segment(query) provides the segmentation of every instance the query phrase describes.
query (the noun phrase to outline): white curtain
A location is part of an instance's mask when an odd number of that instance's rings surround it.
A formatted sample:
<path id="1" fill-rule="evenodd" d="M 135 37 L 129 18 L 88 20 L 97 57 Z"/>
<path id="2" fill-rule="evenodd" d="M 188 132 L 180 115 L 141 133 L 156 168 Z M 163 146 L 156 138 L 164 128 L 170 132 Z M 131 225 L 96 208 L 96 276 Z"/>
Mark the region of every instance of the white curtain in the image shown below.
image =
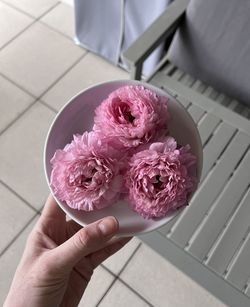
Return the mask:
<path id="1" fill-rule="evenodd" d="M 124 66 L 120 57 L 121 52 L 129 47 L 134 40 L 163 12 L 172 0 L 86 0 L 75 0 L 75 13 L 76 35 L 76 42 L 86 48 L 102 56 L 115 64 Z M 159 47 L 149 58 L 145 63 L 143 71 L 144 76 L 148 74 L 160 59 L 162 47 Z"/>

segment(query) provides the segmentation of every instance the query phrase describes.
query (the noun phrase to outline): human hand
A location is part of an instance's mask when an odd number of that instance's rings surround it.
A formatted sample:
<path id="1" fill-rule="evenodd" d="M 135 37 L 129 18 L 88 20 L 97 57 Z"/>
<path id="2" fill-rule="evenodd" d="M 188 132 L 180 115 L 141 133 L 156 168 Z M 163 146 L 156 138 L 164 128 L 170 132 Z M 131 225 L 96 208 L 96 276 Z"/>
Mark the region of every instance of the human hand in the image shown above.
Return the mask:
<path id="1" fill-rule="evenodd" d="M 119 226 L 117 220 L 113 217 L 108 217 L 91 224 L 83 228 L 72 220 L 66 221 L 65 213 L 58 206 L 52 196 L 49 196 L 41 216 L 28 238 L 22 258 L 16 272 L 8 295 L 5 302 L 4 307 L 36 307 L 77 306 L 91 277 L 95 268 L 107 258 L 124 246 L 128 242 L 130 238 L 118 238 L 113 236 L 118 232 Z"/>

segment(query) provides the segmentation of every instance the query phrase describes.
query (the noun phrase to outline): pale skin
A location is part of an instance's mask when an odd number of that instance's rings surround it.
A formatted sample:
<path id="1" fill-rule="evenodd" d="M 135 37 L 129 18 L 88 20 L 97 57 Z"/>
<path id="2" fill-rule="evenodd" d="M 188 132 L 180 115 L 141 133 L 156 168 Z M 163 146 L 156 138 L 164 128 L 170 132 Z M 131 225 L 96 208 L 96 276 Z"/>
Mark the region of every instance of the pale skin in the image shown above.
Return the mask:
<path id="1" fill-rule="evenodd" d="M 113 217 L 107 217 L 83 228 L 73 221 L 66 221 L 65 213 L 59 208 L 52 196 L 49 196 L 41 216 L 29 236 L 26 245 L 24 252 L 13 279 L 12 284 L 3 307 L 38 307 L 77 306 L 81 299 L 95 268 L 106 259 L 124 246 L 131 238 L 120 238 L 116 237 L 119 227 L 117 220 Z"/>

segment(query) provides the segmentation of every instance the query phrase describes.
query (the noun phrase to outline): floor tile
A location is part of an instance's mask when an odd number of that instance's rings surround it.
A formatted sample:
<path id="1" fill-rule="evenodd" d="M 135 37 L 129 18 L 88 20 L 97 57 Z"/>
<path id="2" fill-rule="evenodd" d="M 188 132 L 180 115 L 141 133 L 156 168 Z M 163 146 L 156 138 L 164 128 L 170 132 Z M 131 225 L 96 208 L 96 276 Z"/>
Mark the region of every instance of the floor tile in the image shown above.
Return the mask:
<path id="1" fill-rule="evenodd" d="M 0 76 L 0 94 L 1 98 L 0 105 L 0 133 L 9 124 L 23 111 L 34 101 L 34 98 L 30 96 L 7 80 Z"/>
<path id="2" fill-rule="evenodd" d="M 104 269 L 102 267 L 98 267 L 95 271 L 87 288 L 83 296 L 81 301 L 78 306 L 79 307 L 95 307 L 97 304 L 101 299 L 110 286 L 114 279 L 114 277 Z"/>
<path id="3" fill-rule="evenodd" d="M 134 237 L 131 241 L 118 252 L 114 255 L 107 259 L 103 264 L 106 268 L 107 268 L 113 273 L 117 275 L 118 275 L 123 268 L 126 263 L 136 249 L 139 245 L 140 243 L 139 239 L 135 238 Z"/>
<path id="4" fill-rule="evenodd" d="M 0 231 L 1 235 L 0 246 L 0 254 L 7 246 L 22 229 L 35 214 L 34 210 L 30 208 L 22 201 L 5 187 L 0 183 L 1 206 L 0 223 Z"/>
<path id="5" fill-rule="evenodd" d="M 136 306 L 137 307 L 146 307 L 150 306 L 121 282 L 117 280 L 105 296 L 101 302 L 98 306 L 99 307 L 109 307 L 113 306 L 126 307 Z"/>
<path id="6" fill-rule="evenodd" d="M 74 95 L 80 91 L 94 84 L 111 80 L 120 79 L 129 79 L 129 74 L 120 68 L 113 65 L 108 62 L 100 57 L 91 53 L 89 53 L 75 66 L 52 88 L 41 99 L 50 105 L 58 110 Z"/>
<path id="7" fill-rule="evenodd" d="M 0 153 L 0 178 L 27 201 L 38 209 L 40 208 L 42 203 L 48 195 L 48 190 L 43 169 L 43 149 L 47 133 L 50 125 L 55 115 L 51 110 L 39 103 L 37 103 L 24 114 L 6 131 L 0 137 L 1 150 Z"/>
<path id="8" fill-rule="evenodd" d="M 225 307 L 225 305 L 219 301 L 209 293 L 198 285 L 151 249 L 144 245 L 142 245 L 138 250 L 125 269 L 122 273 L 120 277 L 123 280 L 134 289 L 155 307 L 164 307 L 168 306 L 181 307 L 188 307 L 186 306 L 199 307 L 201 306 L 206 307 Z"/>
<path id="9" fill-rule="evenodd" d="M 4 0 L 5 2 L 10 4 L 23 11 L 37 18 L 38 17 L 45 13 L 47 11 L 57 3 L 60 2 L 57 0 Z"/>
<path id="10" fill-rule="evenodd" d="M 66 3 L 68 5 L 72 6 L 72 8 L 74 4 L 74 0 L 61 0 L 62 3 Z"/>
<path id="11" fill-rule="evenodd" d="M 1 271 L 0 278 L 0 306 L 2 306 L 4 301 L 6 297 L 12 280 L 17 266 L 21 258 L 25 245 L 26 240 L 35 223 L 38 219 L 36 217 L 33 222 L 29 224 L 29 225 L 20 235 L 17 239 L 9 248 L 0 258 L 0 273 Z"/>
<path id="12" fill-rule="evenodd" d="M 40 95 L 59 77 L 78 59 L 84 54 L 85 50 L 77 46 L 71 41 L 40 23 L 36 23 L 24 32 L 16 39 L 3 49 L 0 54 L 0 70 L 2 73 L 37 97 Z"/>
<path id="13" fill-rule="evenodd" d="M 24 14 L 23 14 L 7 5 L 3 3 L 0 3 L 0 48 L 1 48 L 13 38 L 30 24 L 33 22 L 33 19 Z"/>
<path id="14" fill-rule="evenodd" d="M 74 37 L 74 22 L 75 24 L 74 18 L 74 14 L 73 7 L 63 3 L 61 3 L 58 5 L 42 18 L 41 21 L 55 29 L 72 38 Z"/>

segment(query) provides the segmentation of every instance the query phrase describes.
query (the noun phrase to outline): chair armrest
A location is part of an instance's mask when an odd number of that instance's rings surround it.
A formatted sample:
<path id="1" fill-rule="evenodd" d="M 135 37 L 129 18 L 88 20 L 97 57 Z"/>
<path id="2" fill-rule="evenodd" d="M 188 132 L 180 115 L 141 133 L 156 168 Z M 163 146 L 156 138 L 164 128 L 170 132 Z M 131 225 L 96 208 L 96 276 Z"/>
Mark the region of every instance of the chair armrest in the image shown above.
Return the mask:
<path id="1" fill-rule="evenodd" d="M 162 42 L 174 33 L 180 21 L 184 15 L 189 0 L 174 0 L 167 8 L 147 29 L 129 48 L 122 53 L 122 59 L 128 64 L 131 69 L 131 79 L 140 79 L 141 72 L 143 63 L 145 60 L 155 49 Z"/>

